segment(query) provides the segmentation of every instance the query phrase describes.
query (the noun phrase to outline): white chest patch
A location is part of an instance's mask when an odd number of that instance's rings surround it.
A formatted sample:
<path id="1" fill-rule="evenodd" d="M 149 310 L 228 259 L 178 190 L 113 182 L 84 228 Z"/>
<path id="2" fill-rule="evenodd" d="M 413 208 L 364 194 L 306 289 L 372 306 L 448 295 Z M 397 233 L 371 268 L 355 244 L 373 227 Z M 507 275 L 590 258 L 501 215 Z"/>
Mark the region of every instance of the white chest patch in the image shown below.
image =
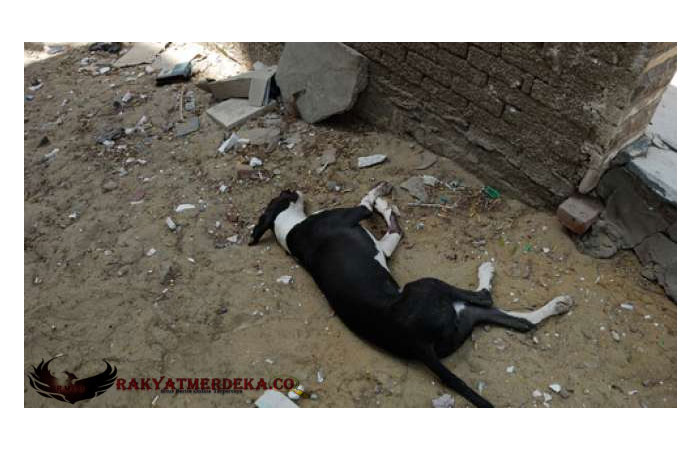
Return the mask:
<path id="1" fill-rule="evenodd" d="M 390 272 L 388 268 L 386 258 L 384 253 L 381 249 L 379 243 L 370 231 L 363 227 L 363 228 L 371 238 L 374 243 L 377 254 L 373 257 L 377 262 L 389 272 Z"/>
<path id="2" fill-rule="evenodd" d="M 289 249 L 287 245 L 287 236 L 288 234 L 294 226 L 306 219 L 306 216 L 303 211 L 303 207 L 299 207 L 293 203 L 288 208 L 280 213 L 276 218 L 274 224 L 274 233 L 280 245 L 289 253 Z"/>

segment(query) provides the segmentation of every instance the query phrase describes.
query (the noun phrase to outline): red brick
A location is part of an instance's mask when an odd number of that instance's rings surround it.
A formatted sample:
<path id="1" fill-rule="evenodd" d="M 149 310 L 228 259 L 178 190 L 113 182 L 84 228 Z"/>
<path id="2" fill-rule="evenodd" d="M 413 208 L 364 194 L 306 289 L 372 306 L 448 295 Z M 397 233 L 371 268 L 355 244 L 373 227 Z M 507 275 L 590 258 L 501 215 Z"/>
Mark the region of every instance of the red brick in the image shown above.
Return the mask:
<path id="1" fill-rule="evenodd" d="M 603 210 L 603 206 L 596 200 L 592 198 L 578 195 L 576 195 L 569 198 L 559 205 L 557 212 L 557 216 L 562 224 L 571 231 L 579 235 L 585 233 L 596 220 L 599 215 Z"/>

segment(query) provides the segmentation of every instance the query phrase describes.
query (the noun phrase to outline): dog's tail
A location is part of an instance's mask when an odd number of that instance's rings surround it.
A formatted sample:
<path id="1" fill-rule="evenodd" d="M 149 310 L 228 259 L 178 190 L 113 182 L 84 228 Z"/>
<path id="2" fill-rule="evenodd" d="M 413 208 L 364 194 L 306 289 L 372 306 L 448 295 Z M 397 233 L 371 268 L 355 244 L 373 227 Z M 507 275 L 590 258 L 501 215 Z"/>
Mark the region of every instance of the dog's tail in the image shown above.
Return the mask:
<path id="1" fill-rule="evenodd" d="M 452 389 L 462 396 L 475 406 L 479 408 L 490 408 L 494 407 L 490 402 L 482 397 L 476 392 L 470 388 L 467 384 L 442 364 L 435 354 L 434 350 L 431 349 L 425 352 L 422 360 L 431 371 L 435 373 L 446 386 Z"/>

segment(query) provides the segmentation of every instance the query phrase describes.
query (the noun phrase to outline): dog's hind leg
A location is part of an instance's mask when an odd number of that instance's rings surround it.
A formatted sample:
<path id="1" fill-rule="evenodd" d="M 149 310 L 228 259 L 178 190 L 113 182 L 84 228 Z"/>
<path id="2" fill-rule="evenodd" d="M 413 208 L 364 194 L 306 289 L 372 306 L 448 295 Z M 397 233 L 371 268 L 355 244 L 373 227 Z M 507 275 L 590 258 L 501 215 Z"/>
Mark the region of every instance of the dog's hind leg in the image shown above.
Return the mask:
<path id="1" fill-rule="evenodd" d="M 529 312 L 522 312 L 506 311 L 496 308 L 468 308 L 466 314 L 472 320 L 474 324 L 485 323 L 498 325 L 514 329 L 518 331 L 526 332 L 536 327 L 540 322 L 549 317 L 565 313 L 569 311 L 573 305 L 573 300 L 568 296 L 561 296 L 555 298 L 542 307 L 535 311 Z"/>
<path id="2" fill-rule="evenodd" d="M 524 319 L 535 325 L 552 316 L 563 314 L 571 310 L 574 304 L 573 299 L 569 296 L 560 296 L 553 299 L 541 308 L 531 312 L 499 311 L 506 315 L 511 317 Z"/>
<path id="3" fill-rule="evenodd" d="M 383 181 L 378 184 L 367 193 L 361 200 L 360 205 L 365 207 L 370 211 L 374 211 L 374 207 L 376 199 L 391 192 L 393 187 L 389 182 Z"/>
<path id="4" fill-rule="evenodd" d="M 391 257 L 397 246 L 402 236 L 402 231 L 398 222 L 396 213 L 388 203 L 387 201 L 380 197 L 377 197 L 374 202 L 374 207 L 383 217 L 388 227 L 386 234 L 379 240 L 378 245 L 386 257 Z"/>

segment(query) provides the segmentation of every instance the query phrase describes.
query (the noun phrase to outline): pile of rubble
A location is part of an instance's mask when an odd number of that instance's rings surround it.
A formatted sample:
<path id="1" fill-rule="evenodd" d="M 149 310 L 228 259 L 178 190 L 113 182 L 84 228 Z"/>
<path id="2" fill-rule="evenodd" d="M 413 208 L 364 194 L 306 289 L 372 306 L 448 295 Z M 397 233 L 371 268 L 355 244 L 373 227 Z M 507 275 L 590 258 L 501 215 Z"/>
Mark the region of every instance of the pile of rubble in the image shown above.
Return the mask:
<path id="1" fill-rule="evenodd" d="M 647 133 L 621 150 L 612 162 L 610 167 L 602 177 L 594 192 L 595 196 L 575 195 L 561 204 L 557 212 L 560 222 L 576 235 L 577 245 L 580 251 L 597 258 L 610 258 L 622 249 L 632 249 L 644 267 L 641 274 L 649 280 L 658 282 L 673 301 L 677 300 L 677 159 L 675 120 L 675 88 L 671 86 L 652 121 Z M 673 102 L 669 108 L 665 108 L 665 103 Z"/>

